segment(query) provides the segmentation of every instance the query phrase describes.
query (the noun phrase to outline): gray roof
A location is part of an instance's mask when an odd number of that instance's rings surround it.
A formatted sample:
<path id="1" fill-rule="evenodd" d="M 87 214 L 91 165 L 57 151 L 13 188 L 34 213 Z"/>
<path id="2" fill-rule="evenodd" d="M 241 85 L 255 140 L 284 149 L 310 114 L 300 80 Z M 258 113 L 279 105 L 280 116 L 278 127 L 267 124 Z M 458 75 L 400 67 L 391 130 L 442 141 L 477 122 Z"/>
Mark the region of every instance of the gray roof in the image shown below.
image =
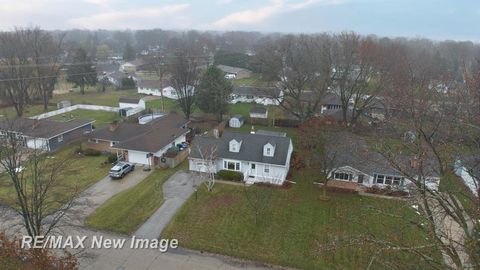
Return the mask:
<path id="1" fill-rule="evenodd" d="M 125 122 L 120 123 L 115 129 L 112 129 L 108 126 L 94 131 L 88 136 L 93 139 L 120 142 L 114 147 L 120 149 L 135 150 L 149 152 L 156 152 L 173 141 L 177 137 L 189 131 L 189 130 L 184 127 L 189 121 L 174 112 L 168 115 L 154 120 L 146 124 L 141 124 Z"/>
<path id="2" fill-rule="evenodd" d="M 277 88 L 273 87 L 263 87 L 243 86 L 236 86 L 238 87 L 234 87 L 233 92 L 234 95 L 245 96 L 251 96 L 268 97 L 272 97 L 274 98 L 279 97 L 281 91 Z"/>
<path id="3" fill-rule="evenodd" d="M 265 130 L 259 130 L 255 132 L 256 134 L 260 135 L 275 136 L 282 137 L 286 137 L 287 134 L 284 132 L 267 131 Z"/>
<path id="4" fill-rule="evenodd" d="M 265 114 L 267 113 L 267 109 L 266 107 L 262 107 L 259 106 L 251 108 L 250 113 L 261 114 Z"/>
<path id="5" fill-rule="evenodd" d="M 192 150 L 190 156 L 193 158 L 202 158 L 202 154 L 198 151 L 208 151 L 214 147 L 216 148 L 216 156 L 222 158 L 271 164 L 280 165 L 285 165 L 288 158 L 288 151 L 291 141 L 290 137 L 271 136 L 259 134 L 254 134 L 226 131 L 225 130 L 222 137 L 218 138 L 200 136 L 196 136 L 192 144 Z M 263 148 L 266 143 L 270 143 L 276 146 L 273 157 L 267 157 L 263 155 Z M 241 147 L 239 152 L 229 152 L 229 143 L 231 140 L 242 141 Z"/>
<path id="6" fill-rule="evenodd" d="M 94 122 L 93 120 L 77 119 L 70 120 L 66 121 L 57 121 L 45 119 L 39 119 L 39 120 L 27 118 L 17 118 L 13 119 L 7 119 L 0 122 L 0 130 L 22 133 L 25 136 L 37 138 L 44 138 L 48 139 L 85 126 Z"/>
<path id="7" fill-rule="evenodd" d="M 160 89 L 160 81 L 158 80 L 140 80 L 137 85 L 138 85 L 139 88 L 158 89 Z"/>
<path id="8" fill-rule="evenodd" d="M 327 139 L 330 143 L 326 144 L 330 146 L 327 150 L 330 155 L 335 157 L 334 159 L 335 167 L 349 166 L 358 170 L 368 175 L 372 176 L 376 174 L 395 175 L 402 176 L 405 172 L 414 175 L 415 173 L 410 163 L 411 157 L 404 155 L 395 155 L 394 160 L 389 160 L 378 152 L 371 150 L 363 138 L 348 132 L 335 132 Z M 424 166 L 424 176 L 437 177 L 439 176 L 436 164 L 432 157 Z"/>
<path id="9" fill-rule="evenodd" d="M 226 73 L 236 74 L 243 71 L 244 72 L 252 72 L 248 70 L 247 69 L 235 67 L 223 65 L 217 65 L 217 68 L 221 70 Z"/>

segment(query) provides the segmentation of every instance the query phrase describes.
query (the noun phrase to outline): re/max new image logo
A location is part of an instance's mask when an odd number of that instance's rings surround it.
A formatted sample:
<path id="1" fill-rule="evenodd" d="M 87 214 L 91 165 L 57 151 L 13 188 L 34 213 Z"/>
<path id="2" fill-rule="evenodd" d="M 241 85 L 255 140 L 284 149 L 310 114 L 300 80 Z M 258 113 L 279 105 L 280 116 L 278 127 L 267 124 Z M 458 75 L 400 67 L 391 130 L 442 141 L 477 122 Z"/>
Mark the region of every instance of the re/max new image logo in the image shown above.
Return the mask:
<path id="1" fill-rule="evenodd" d="M 118 249 L 126 248 L 135 249 L 157 249 L 161 252 L 166 252 L 169 248 L 174 249 L 178 248 L 178 239 L 146 239 L 133 236 L 130 239 L 126 238 L 110 238 L 102 236 L 81 236 L 77 235 L 73 236 L 51 235 L 47 236 L 22 236 L 21 248 L 29 248 L 40 249 L 44 248 L 53 249 Z"/>

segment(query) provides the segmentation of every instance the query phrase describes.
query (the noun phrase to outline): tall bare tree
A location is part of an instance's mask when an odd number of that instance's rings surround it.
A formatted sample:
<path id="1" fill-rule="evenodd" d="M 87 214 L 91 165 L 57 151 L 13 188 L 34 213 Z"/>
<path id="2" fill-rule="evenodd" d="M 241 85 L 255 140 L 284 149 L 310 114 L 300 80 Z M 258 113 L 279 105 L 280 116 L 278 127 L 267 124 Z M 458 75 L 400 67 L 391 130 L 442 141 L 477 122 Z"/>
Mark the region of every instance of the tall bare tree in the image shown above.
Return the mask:
<path id="1" fill-rule="evenodd" d="M 48 110 L 48 104 L 50 99 L 53 95 L 53 91 L 56 83 L 61 66 L 60 59 L 62 52 L 62 47 L 64 35 L 61 35 L 57 40 L 53 38 L 51 34 L 38 28 L 33 29 L 31 45 L 32 55 L 32 61 L 35 67 L 34 72 L 36 78 L 35 83 L 37 91 L 42 98 L 44 110 Z"/>
<path id="2" fill-rule="evenodd" d="M 353 32 L 344 32 L 334 36 L 335 39 L 333 52 L 334 70 L 333 74 L 334 86 L 334 90 L 339 94 L 342 107 L 342 114 L 343 122 L 347 124 L 355 124 L 362 113 L 364 113 L 385 86 L 384 80 L 389 61 L 386 61 L 384 48 L 375 43 L 372 39 L 364 38 Z"/>
<path id="3" fill-rule="evenodd" d="M 26 28 L 15 28 L 14 31 L 0 33 L 0 53 L 2 56 L 0 59 L 0 81 L 2 86 L 5 90 L 10 101 L 13 105 L 18 116 L 22 116 L 26 106 L 30 101 L 30 93 L 33 86 L 35 78 L 34 67 L 32 60 L 32 52 L 30 44 L 31 44 L 34 30 Z"/>
<path id="4" fill-rule="evenodd" d="M 23 225 L 28 235 L 33 237 L 48 235 L 59 223 L 71 207 L 74 199 L 78 194 L 77 190 L 66 189 L 62 183 L 62 175 L 72 157 L 67 157 L 60 159 L 51 159 L 39 149 L 27 149 L 25 146 L 25 139 L 17 132 L 5 132 L 0 139 L 0 167 L 8 176 L 8 183 L 3 183 L 13 186 L 15 194 L 15 207 L 14 208 L 23 219 Z M 17 121 L 6 120 L 1 123 L 3 130 L 18 131 L 32 128 L 24 125 Z M 66 195 L 61 201 L 58 197 L 59 191 Z"/>
<path id="5" fill-rule="evenodd" d="M 332 85 L 331 37 L 325 34 L 323 35 L 313 36 L 301 35 L 297 36 L 291 35 L 286 36 L 277 41 L 267 42 L 259 51 L 256 56 L 259 63 L 264 79 L 272 81 L 278 82 L 278 86 L 283 92 L 283 96 L 276 96 L 272 93 L 269 93 L 278 99 L 281 107 L 301 121 L 305 121 L 316 113 L 320 107 L 320 102 Z"/>
<path id="6" fill-rule="evenodd" d="M 200 78 L 201 58 L 195 55 L 195 51 L 187 49 L 180 49 L 175 55 L 170 66 L 172 78 L 171 79 L 178 97 L 177 102 L 187 118 L 189 118 L 192 112 L 192 108 L 195 102 L 195 96 L 194 92 L 199 83 Z"/>

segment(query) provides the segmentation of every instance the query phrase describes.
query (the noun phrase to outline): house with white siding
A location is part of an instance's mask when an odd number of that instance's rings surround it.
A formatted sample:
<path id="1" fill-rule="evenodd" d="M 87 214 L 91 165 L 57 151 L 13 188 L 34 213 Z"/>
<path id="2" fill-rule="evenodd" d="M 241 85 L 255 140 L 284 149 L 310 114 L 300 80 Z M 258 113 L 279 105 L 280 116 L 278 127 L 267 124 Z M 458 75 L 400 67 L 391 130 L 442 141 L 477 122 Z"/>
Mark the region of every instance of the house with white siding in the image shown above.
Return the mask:
<path id="1" fill-rule="evenodd" d="M 253 134 L 225 131 L 220 138 L 200 136 L 196 137 L 192 144 L 189 160 L 189 170 L 200 172 L 216 173 L 221 170 L 227 170 L 241 172 L 246 183 L 256 183 L 260 182 L 278 185 L 282 185 L 286 179 L 289 170 L 291 157 L 293 150 L 292 140 L 283 133 L 279 133 L 269 132 L 265 133 L 261 132 Z"/>
<path id="2" fill-rule="evenodd" d="M 420 168 L 416 156 L 396 156 L 389 159 L 381 154 L 370 149 L 364 140 L 360 137 L 347 132 L 339 132 L 334 134 L 332 140 L 335 140 L 335 145 L 331 144 L 326 151 L 333 157 L 330 161 L 333 167 L 329 169 L 330 173 L 329 178 L 334 181 L 339 181 L 355 183 L 359 186 L 369 187 L 376 186 L 383 188 L 387 187 L 404 190 L 408 190 L 412 184 L 412 180 L 418 180 Z M 421 171 L 427 187 L 433 190 L 438 190 L 440 179 L 440 175 L 438 171 L 438 166 L 433 159 L 423 163 Z M 413 177 L 409 179 L 406 175 Z M 335 147 L 339 149 L 330 149 Z"/>
<path id="3" fill-rule="evenodd" d="M 241 86 L 234 87 L 234 88 L 230 97 L 229 103 L 233 104 L 240 103 L 252 103 L 261 104 L 265 106 L 270 105 L 279 105 L 283 100 L 283 91 L 276 87 L 263 87 Z"/>

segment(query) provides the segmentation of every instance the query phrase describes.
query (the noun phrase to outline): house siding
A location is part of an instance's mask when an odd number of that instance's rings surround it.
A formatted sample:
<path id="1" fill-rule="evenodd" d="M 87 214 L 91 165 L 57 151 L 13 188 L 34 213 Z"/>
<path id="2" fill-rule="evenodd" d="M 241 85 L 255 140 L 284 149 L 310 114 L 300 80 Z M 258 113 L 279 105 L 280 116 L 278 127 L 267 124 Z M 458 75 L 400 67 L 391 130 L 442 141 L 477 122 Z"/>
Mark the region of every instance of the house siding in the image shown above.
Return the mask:
<path id="1" fill-rule="evenodd" d="M 79 127 L 73 130 L 58 136 L 49 139 L 48 141 L 49 149 L 50 151 L 54 151 L 60 148 L 70 144 L 71 142 L 76 141 L 82 138 L 82 135 L 88 132 L 92 132 L 92 125 L 90 122 L 89 124 Z M 62 135 L 63 137 L 63 141 L 59 142 L 58 140 Z"/>

